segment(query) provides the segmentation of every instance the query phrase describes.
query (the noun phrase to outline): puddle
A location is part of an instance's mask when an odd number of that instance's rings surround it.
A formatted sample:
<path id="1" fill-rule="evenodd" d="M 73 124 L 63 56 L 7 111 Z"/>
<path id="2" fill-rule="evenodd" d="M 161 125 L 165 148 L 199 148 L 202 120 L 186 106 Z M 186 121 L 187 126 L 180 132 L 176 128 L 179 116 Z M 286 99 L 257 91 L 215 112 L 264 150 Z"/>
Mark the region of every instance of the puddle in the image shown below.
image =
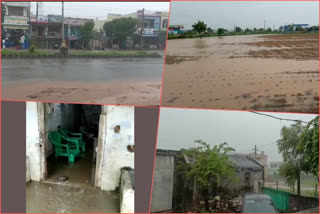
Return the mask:
<path id="1" fill-rule="evenodd" d="M 74 187 L 66 185 L 61 185 L 38 182 L 29 182 L 26 186 L 26 212 L 29 213 L 120 213 L 119 204 L 119 198 L 117 194 L 108 192 L 93 188 L 86 188 Z"/>

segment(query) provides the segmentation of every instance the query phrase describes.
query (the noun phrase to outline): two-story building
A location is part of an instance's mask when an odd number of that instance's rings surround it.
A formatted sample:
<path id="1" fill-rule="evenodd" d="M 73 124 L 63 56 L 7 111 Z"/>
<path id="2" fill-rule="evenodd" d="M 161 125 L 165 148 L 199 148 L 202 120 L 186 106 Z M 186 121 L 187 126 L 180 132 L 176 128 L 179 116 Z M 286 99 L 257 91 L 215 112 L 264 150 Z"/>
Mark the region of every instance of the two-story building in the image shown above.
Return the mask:
<path id="1" fill-rule="evenodd" d="M 29 29 L 30 9 L 31 3 L 29 2 L 4 2 L 4 4 L 6 8 L 6 13 L 4 17 L 3 27 L 3 31 L 4 37 L 5 38 L 7 39 L 6 43 L 6 47 L 11 47 L 15 46 L 19 44 L 19 41 L 22 35 L 26 35 L 27 34 Z"/>

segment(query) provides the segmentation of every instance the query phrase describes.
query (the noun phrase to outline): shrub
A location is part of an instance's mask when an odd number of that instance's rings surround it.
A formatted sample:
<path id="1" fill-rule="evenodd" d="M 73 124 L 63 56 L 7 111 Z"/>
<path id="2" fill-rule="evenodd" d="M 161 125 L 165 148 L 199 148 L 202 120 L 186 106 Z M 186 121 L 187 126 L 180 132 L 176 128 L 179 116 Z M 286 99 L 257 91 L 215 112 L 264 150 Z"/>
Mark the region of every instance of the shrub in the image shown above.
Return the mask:
<path id="1" fill-rule="evenodd" d="M 35 53 L 36 48 L 33 44 L 28 50 L 28 52 L 32 54 Z"/>

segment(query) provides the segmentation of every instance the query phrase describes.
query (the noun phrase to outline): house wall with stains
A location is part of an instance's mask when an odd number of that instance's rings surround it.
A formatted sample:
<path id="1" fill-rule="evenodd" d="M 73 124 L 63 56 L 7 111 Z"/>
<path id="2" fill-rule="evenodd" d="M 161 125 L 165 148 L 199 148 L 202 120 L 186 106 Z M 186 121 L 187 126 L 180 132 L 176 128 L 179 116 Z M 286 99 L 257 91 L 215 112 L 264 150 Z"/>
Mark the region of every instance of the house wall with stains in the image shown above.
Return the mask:
<path id="1" fill-rule="evenodd" d="M 102 114 L 106 114 L 105 127 L 105 134 L 102 159 L 101 174 L 100 186 L 102 190 L 112 191 L 119 187 L 120 181 L 121 168 L 125 167 L 129 167 L 134 169 L 134 152 L 128 151 L 127 146 L 134 145 L 134 107 L 120 106 L 102 106 Z M 120 130 L 118 134 L 114 130 L 115 126 L 120 126 Z"/>
<path id="2" fill-rule="evenodd" d="M 173 208 L 172 205 L 174 190 L 173 191 L 174 185 L 174 180 L 175 160 L 175 156 L 169 153 L 167 154 L 163 153 L 159 154 L 157 151 L 155 166 L 154 170 L 153 187 L 152 197 L 151 212 L 159 212 L 171 210 Z"/>
<path id="3" fill-rule="evenodd" d="M 47 141 L 46 148 L 46 155 L 47 157 L 53 153 L 54 151 L 53 145 L 48 138 L 48 133 L 51 131 L 57 131 L 59 125 L 62 127 L 67 129 L 71 131 L 75 131 L 79 128 L 79 124 L 81 120 L 81 118 L 80 105 L 67 104 L 57 103 L 45 103 L 45 116 L 44 114 L 45 122 L 45 129 L 46 143 Z"/>
<path id="4" fill-rule="evenodd" d="M 27 171 L 27 175 L 30 180 L 39 181 L 41 180 L 41 168 L 40 147 L 39 125 L 38 122 L 38 113 L 37 102 L 26 102 L 26 156 Z"/>

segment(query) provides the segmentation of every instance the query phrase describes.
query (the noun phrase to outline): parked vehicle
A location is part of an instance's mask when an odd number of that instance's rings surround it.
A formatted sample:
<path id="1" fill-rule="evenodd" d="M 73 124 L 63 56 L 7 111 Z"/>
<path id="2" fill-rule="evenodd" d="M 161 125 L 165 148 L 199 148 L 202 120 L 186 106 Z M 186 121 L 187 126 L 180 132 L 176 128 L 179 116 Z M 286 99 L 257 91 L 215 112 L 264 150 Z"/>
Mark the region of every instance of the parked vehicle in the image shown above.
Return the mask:
<path id="1" fill-rule="evenodd" d="M 279 213 L 272 200 L 270 196 L 269 195 L 261 194 L 247 194 L 249 195 L 245 195 L 245 196 L 242 203 L 241 213 Z"/>

